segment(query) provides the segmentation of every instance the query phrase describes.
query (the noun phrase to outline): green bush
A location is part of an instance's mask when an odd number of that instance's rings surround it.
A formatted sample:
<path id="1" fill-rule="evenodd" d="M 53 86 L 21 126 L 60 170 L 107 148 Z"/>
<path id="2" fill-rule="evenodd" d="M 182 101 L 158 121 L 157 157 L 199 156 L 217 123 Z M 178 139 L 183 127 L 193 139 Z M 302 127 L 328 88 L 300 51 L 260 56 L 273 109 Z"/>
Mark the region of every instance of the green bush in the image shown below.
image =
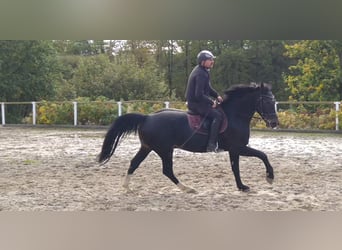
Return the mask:
<path id="1" fill-rule="evenodd" d="M 184 102 L 170 102 L 170 108 L 184 110 L 186 111 L 187 109 L 186 103 Z"/>
<path id="2" fill-rule="evenodd" d="M 69 102 L 55 103 L 44 101 L 38 104 L 37 120 L 37 124 L 69 124 L 73 122 L 73 104 Z"/>
<path id="3" fill-rule="evenodd" d="M 103 97 L 99 97 L 94 101 L 92 101 L 88 98 L 79 98 L 76 100 L 78 104 L 77 106 L 78 110 L 78 124 L 85 125 L 107 125 L 113 122 L 113 121 L 117 116 L 118 110 L 117 103 L 109 100 Z M 37 124 L 73 124 L 74 114 L 74 106 L 72 102 L 67 102 L 57 103 L 42 101 L 38 106 L 38 111 Z"/>
<path id="4" fill-rule="evenodd" d="M 125 113 L 134 113 L 149 114 L 155 112 L 164 108 L 165 106 L 166 105 L 162 102 L 154 102 L 140 101 L 136 101 L 134 102 L 128 102 L 123 105 L 125 107 L 124 109 Z"/>
<path id="5" fill-rule="evenodd" d="M 100 97 L 93 101 L 88 98 L 77 98 L 78 106 L 78 123 L 82 125 L 107 125 L 112 123 L 117 116 L 118 112 L 118 107 L 117 103 L 113 101 L 109 101 L 106 97 Z"/>
<path id="6" fill-rule="evenodd" d="M 316 108 L 314 113 L 312 107 L 306 107 L 300 105 L 294 108 L 291 105 L 289 109 L 283 109 L 278 111 L 278 116 L 280 124 L 279 127 L 285 129 L 335 130 L 336 110 L 332 107 L 322 107 Z M 109 125 L 118 117 L 118 104 L 114 101 L 101 96 L 94 101 L 83 97 L 76 100 L 78 104 L 78 124 L 83 125 Z M 43 101 L 37 105 L 38 110 L 37 115 L 37 124 L 73 124 L 74 114 L 73 102 L 63 102 L 59 103 Z M 123 102 L 122 107 L 122 113 L 136 113 L 149 114 L 165 108 L 165 103 L 161 101 L 160 102 L 140 101 Z M 266 128 L 265 123 L 257 113 L 251 121 L 251 128 Z M 185 102 L 170 102 L 169 107 L 173 109 L 187 110 Z M 338 113 L 340 123 L 338 128 L 342 131 L 342 109 Z M 25 122 L 32 123 L 32 115 L 25 117 Z"/>
<path id="7" fill-rule="evenodd" d="M 279 127 L 285 129 L 296 129 L 319 130 L 317 129 L 326 130 L 335 130 L 336 111 L 331 108 L 319 109 L 314 113 L 309 112 L 302 108 L 301 106 L 300 111 L 290 110 L 282 110 L 278 112 L 279 123 L 280 123 Z M 251 123 L 251 128 L 265 128 L 265 122 L 259 119 L 253 119 Z M 339 129 L 342 129 L 342 110 L 338 114 L 340 123 L 339 125 Z"/>

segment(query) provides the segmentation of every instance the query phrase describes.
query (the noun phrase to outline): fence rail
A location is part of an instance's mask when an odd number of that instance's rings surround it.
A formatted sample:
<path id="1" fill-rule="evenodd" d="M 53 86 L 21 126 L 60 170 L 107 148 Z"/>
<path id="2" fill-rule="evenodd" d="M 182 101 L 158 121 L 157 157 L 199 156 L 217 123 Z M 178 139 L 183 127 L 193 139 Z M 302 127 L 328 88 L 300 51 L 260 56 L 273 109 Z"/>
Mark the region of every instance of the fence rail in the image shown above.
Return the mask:
<path id="1" fill-rule="evenodd" d="M 9 124 L 30 124 L 35 125 L 45 123 L 40 120 L 38 121 L 39 116 L 41 112 L 40 108 L 37 108 L 47 104 L 62 105 L 68 105 L 68 124 L 62 124 L 65 125 L 69 125 L 78 126 L 88 121 L 81 120 L 80 116 L 87 111 L 83 110 L 86 104 L 82 102 L 72 101 L 74 102 L 1 102 L 1 123 L 3 126 Z M 111 101 L 97 101 L 91 102 L 91 105 L 97 106 L 105 104 L 110 106 L 111 119 L 121 115 L 126 112 L 143 112 L 147 113 L 155 111 L 161 108 L 175 108 L 186 109 L 185 103 L 166 101 L 156 101 L 136 100 L 134 101 L 121 101 L 117 102 Z M 280 101 L 275 103 L 275 107 L 278 113 L 283 111 L 294 110 L 294 107 L 306 106 L 313 112 L 319 113 L 323 106 L 329 107 L 329 109 L 334 111 L 335 119 L 335 130 L 341 130 L 341 126 L 340 122 L 342 115 L 340 111 L 341 102 L 337 101 L 333 102 L 296 102 Z M 14 119 L 14 121 L 6 122 L 7 117 L 11 116 L 10 107 L 15 107 L 23 113 L 21 118 Z M 143 103 L 154 107 L 143 110 L 139 104 Z M 101 120 L 102 105 L 99 108 L 95 113 L 100 117 L 99 120 Z M 135 105 L 132 109 L 128 106 Z M 20 105 L 21 109 L 18 109 Z M 49 114 L 49 111 L 45 112 Z"/>

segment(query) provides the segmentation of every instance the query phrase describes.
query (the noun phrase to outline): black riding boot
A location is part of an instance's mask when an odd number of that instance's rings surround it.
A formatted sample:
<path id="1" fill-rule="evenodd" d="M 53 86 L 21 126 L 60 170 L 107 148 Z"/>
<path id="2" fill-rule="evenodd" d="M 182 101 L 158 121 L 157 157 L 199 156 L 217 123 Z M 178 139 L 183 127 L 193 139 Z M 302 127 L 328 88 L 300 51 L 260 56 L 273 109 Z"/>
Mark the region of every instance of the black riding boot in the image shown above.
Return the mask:
<path id="1" fill-rule="evenodd" d="M 220 120 L 218 119 L 214 119 L 212 122 L 210 129 L 209 138 L 207 146 L 207 152 L 217 152 L 218 148 L 218 145 L 217 140 L 219 132 L 220 126 Z"/>

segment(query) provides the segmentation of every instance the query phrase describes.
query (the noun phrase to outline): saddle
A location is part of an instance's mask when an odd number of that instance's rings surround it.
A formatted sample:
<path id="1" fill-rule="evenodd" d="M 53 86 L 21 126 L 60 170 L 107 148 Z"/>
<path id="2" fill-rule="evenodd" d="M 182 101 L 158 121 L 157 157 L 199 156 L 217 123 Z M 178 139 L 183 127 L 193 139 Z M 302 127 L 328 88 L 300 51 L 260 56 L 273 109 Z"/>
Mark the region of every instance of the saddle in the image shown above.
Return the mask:
<path id="1" fill-rule="evenodd" d="M 191 129 L 195 130 L 196 132 L 197 133 L 205 135 L 208 135 L 210 130 L 210 126 L 212 121 L 210 118 L 206 118 L 194 112 L 189 110 L 187 113 L 188 122 Z M 223 114 L 223 121 L 221 122 L 221 126 L 219 132 L 219 133 L 223 133 L 226 129 L 228 125 L 227 117 L 221 109 L 218 110 Z"/>

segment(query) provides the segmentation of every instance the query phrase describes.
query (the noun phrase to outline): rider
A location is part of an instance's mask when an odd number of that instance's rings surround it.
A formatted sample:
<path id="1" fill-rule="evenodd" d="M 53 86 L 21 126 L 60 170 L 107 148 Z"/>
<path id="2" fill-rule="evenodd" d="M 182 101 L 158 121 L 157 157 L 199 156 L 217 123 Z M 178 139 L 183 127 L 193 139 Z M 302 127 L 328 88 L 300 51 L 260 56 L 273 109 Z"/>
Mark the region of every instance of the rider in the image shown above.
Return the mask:
<path id="1" fill-rule="evenodd" d="M 223 119 L 222 114 L 216 109 L 217 103 L 216 101 L 221 102 L 223 101 L 222 97 L 212 88 L 210 81 L 210 70 L 214 64 L 214 60 L 215 56 L 211 52 L 207 50 L 201 50 L 197 56 L 197 61 L 198 65 L 194 67 L 189 77 L 185 96 L 186 98 L 188 109 L 204 117 L 208 117 L 212 120 L 207 147 L 207 152 L 217 152 L 218 148 L 217 140 L 221 123 Z M 216 99 L 216 100 L 212 100 L 211 97 Z"/>

